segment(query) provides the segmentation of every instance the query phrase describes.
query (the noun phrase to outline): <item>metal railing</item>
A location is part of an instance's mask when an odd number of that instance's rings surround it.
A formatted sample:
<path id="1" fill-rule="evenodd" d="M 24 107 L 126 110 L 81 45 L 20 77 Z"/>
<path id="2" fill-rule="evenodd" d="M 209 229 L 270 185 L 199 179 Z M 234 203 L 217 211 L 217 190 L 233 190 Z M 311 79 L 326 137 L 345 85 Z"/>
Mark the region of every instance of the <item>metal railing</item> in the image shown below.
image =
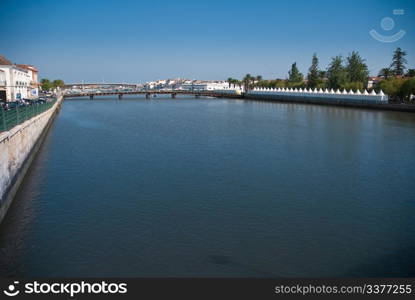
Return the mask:
<path id="1" fill-rule="evenodd" d="M 0 107 L 0 132 L 9 130 L 15 126 L 24 122 L 29 119 L 46 111 L 52 107 L 56 103 L 56 98 L 51 101 L 47 101 L 44 103 L 34 103 L 30 105 L 17 106 L 13 108 L 6 110 Z"/>

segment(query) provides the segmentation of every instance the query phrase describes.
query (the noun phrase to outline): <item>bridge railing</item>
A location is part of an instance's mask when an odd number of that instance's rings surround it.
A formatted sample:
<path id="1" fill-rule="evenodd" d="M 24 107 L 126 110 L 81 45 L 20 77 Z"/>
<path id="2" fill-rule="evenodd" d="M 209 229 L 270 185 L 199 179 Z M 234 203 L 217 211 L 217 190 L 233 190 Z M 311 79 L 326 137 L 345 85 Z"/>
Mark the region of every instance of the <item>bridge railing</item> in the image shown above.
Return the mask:
<path id="1" fill-rule="evenodd" d="M 42 113 L 46 111 L 54 105 L 57 99 L 53 99 L 52 101 L 48 101 L 44 103 L 34 103 L 30 105 L 19 106 L 9 109 L 5 110 L 4 108 L 0 107 L 0 132 L 9 130 L 15 126 L 20 124 L 33 117 Z"/>
<path id="2" fill-rule="evenodd" d="M 197 89 L 193 90 L 179 89 L 150 89 L 146 90 L 140 89 L 135 90 L 103 90 L 73 91 L 69 90 L 64 92 L 64 97 L 74 97 L 95 95 L 118 94 L 179 94 L 193 94 L 197 95 L 208 94 L 219 94 L 240 95 L 242 94 L 241 90 L 237 89 L 219 89 L 215 90 Z"/>

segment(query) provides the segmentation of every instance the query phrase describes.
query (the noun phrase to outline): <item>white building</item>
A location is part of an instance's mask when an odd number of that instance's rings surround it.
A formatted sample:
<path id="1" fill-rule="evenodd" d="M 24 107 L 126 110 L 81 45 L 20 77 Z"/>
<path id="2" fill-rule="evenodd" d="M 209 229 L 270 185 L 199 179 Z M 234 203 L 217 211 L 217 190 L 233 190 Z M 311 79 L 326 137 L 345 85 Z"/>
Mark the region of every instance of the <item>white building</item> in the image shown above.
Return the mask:
<path id="1" fill-rule="evenodd" d="M 181 84 L 178 88 L 184 90 L 194 90 L 198 91 L 207 90 L 221 90 L 225 89 L 229 87 L 229 84 L 225 81 L 198 81 L 190 83 L 185 83 Z"/>
<path id="2" fill-rule="evenodd" d="M 30 83 L 30 92 L 28 89 L 28 98 L 33 98 L 38 97 L 38 92 L 40 84 L 38 81 L 38 70 L 33 66 L 25 64 L 18 64 L 17 67 L 21 69 L 27 70 L 28 73 L 30 77 L 31 82 Z"/>
<path id="3" fill-rule="evenodd" d="M 368 89 L 375 88 L 375 86 L 383 79 L 380 77 L 374 76 L 376 77 L 369 77 L 368 80 L 367 87 Z"/>
<path id="4" fill-rule="evenodd" d="M 145 83 L 144 87 L 148 89 L 160 89 L 160 90 L 164 89 L 171 90 L 169 89 L 186 90 L 190 91 L 192 90 L 196 91 L 211 90 L 223 90 L 229 88 L 229 83 L 226 81 L 208 81 L 194 80 L 175 78 L 177 79 L 170 79 L 153 81 Z"/>
<path id="5" fill-rule="evenodd" d="M 0 98 L 6 97 L 2 100 L 10 101 L 14 101 L 19 99 L 28 98 L 35 98 L 38 94 L 37 71 L 34 67 L 25 65 L 21 65 L 22 67 L 13 64 L 8 60 L 2 56 L 0 56 L 0 72 L 2 72 L 5 83 L 3 86 L 3 89 L 0 88 L 4 92 L 0 92 Z"/>

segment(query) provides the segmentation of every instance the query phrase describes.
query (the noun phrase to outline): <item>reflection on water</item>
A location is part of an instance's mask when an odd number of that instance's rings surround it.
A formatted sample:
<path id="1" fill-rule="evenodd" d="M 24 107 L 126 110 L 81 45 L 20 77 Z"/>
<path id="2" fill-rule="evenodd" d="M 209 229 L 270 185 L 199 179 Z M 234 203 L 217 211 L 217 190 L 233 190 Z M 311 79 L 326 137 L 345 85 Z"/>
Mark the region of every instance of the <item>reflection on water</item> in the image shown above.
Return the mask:
<path id="1" fill-rule="evenodd" d="M 221 99 L 167 99 L 147 100 L 128 98 L 121 100 L 66 100 L 49 136 L 0 228 L 0 275 L 73 277 L 80 276 L 141 276 L 154 277 L 185 276 L 258 277 L 413 276 L 414 262 L 412 255 L 415 244 L 415 205 L 414 182 L 415 114 L 324 106 Z"/>
<path id="2" fill-rule="evenodd" d="M 23 184 L 18 191 L 7 216 L 0 225 L 0 274 L 6 274 L 9 276 L 18 276 L 22 274 L 23 266 L 22 256 L 24 256 L 25 248 L 25 243 L 27 235 L 31 234 L 31 227 L 39 213 L 36 200 L 41 196 L 41 191 L 45 184 L 44 182 L 46 169 L 46 161 L 48 153 L 48 148 L 50 139 L 46 138 L 39 154 L 34 159 L 27 173 L 25 181 L 29 181 L 31 184 Z"/>

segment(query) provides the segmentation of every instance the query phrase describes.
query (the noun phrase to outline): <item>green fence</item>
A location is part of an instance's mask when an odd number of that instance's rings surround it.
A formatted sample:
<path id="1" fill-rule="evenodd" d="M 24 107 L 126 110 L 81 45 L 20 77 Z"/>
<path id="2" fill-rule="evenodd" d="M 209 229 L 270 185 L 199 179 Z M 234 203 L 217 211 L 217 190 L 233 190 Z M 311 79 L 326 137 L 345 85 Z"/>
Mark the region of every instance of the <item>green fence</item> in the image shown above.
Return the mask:
<path id="1" fill-rule="evenodd" d="M 31 105 L 22 106 L 18 106 L 14 108 L 8 110 L 4 110 L 4 109 L 0 107 L 0 131 L 6 131 L 23 122 L 47 110 L 52 107 L 56 103 L 56 99 L 51 100 L 53 101 L 42 103 L 35 103 Z"/>

